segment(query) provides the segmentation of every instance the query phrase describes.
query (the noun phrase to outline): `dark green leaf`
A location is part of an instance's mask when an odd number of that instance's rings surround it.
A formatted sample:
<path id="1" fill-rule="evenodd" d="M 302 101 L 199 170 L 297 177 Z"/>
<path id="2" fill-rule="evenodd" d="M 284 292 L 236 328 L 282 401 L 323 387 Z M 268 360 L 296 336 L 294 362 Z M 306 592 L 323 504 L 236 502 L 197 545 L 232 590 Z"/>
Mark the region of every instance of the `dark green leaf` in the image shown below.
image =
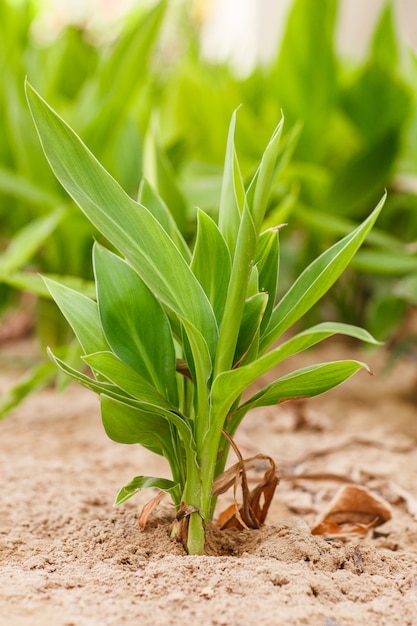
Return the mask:
<path id="1" fill-rule="evenodd" d="M 170 426 L 168 422 L 163 418 L 154 413 L 150 413 L 136 408 L 127 406 L 108 396 L 101 395 L 101 412 L 104 428 L 109 438 L 119 443 L 128 444 L 133 444 L 138 443 L 155 453 L 164 456 L 172 456 L 172 451 L 168 452 L 172 446 Z"/>
<path id="2" fill-rule="evenodd" d="M 151 292 L 133 269 L 123 259 L 95 243 L 93 255 L 99 313 L 103 331 L 112 350 L 120 359 L 143 377 L 164 395 L 177 403 L 177 386 L 175 372 L 175 350 L 171 330 L 166 314 Z"/>

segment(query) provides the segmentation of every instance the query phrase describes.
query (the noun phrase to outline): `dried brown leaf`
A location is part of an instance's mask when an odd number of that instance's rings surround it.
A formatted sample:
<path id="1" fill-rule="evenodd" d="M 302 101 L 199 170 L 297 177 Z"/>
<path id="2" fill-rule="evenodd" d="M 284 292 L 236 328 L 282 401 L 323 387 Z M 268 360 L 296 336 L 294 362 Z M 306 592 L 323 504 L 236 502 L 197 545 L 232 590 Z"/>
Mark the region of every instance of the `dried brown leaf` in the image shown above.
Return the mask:
<path id="1" fill-rule="evenodd" d="M 313 529 L 311 534 L 324 534 L 333 536 L 350 536 L 354 534 L 366 534 L 369 529 L 380 525 L 392 518 L 391 506 L 384 500 L 365 487 L 356 485 L 346 485 L 341 487 L 327 507 L 319 517 Z"/>
<path id="2" fill-rule="evenodd" d="M 227 508 L 219 517 L 217 523 L 221 529 L 235 527 L 239 529 L 247 528 L 252 529 L 260 528 L 264 524 L 270 504 L 279 481 L 278 471 L 272 458 L 262 454 L 256 455 L 247 459 L 243 459 L 236 445 L 230 437 L 224 432 L 239 459 L 237 463 L 224 472 L 214 481 L 212 494 L 217 495 L 226 492 L 233 484 L 234 488 L 234 504 Z M 253 468 L 259 460 L 267 461 L 270 467 L 265 473 L 262 481 L 251 490 L 249 490 L 246 471 Z M 243 503 L 239 506 L 236 496 L 239 485 L 241 486 Z"/>
<path id="3" fill-rule="evenodd" d="M 346 538 L 358 535 L 365 535 L 371 528 L 375 527 L 377 518 L 368 524 L 352 523 L 343 523 L 339 524 L 336 522 L 327 520 L 322 522 L 313 528 L 312 533 L 314 535 L 323 535 L 341 538 Z"/>
<path id="4" fill-rule="evenodd" d="M 144 505 L 140 514 L 138 521 L 139 528 L 143 531 L 145 528 L 148 520 L 153 511 L 155 510 L 166 494 L 162 491 L 158 491 L 157 495 Z"/>

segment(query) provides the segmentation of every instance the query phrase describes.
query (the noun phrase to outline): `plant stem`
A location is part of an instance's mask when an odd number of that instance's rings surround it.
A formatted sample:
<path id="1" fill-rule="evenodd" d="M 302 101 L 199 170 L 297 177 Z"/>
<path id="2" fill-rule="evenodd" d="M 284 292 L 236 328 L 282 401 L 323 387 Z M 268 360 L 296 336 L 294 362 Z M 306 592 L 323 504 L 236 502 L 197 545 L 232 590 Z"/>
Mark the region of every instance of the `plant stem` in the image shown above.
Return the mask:
<path id="1" fill-rule="evenodd" d="M 202 555 L 204 551 L 205 541 L 205 526 L 203 518 L 201 516 L 200 512 L 194 512 L 190 514 L 189 519 L 187 542 L 187 551 L 189 555 Z"/>

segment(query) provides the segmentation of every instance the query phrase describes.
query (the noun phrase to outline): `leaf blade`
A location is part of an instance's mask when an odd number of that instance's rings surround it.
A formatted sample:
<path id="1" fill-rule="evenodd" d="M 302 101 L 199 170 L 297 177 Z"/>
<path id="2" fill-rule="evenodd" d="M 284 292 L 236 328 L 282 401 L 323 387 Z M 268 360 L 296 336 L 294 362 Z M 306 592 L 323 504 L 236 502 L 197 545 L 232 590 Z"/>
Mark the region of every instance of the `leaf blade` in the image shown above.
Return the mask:
<path id="1" fill-rule="evenodd" d="M 126 258 L 142 279 L 164 304 L 180 316 L 188 320 L 205 338 L 213 355 L 217 339 L 217 324 L 213 311 L 203 290 L 178 249 L 156 218 L 144 207 L 133 201 L 102 166 L 74 132 L 26 81 L 26 92 L 29 105 L 45 154 L 56 177 L 92 223 Z"/>
<path id="2" fill-rule="evenodd" d="M 386 198 L 386 193 L 368 218 L 351 233 L 331 247 L 310 264 L 293 284 L 272 312 L 269 324 L 264 333 L 261 342 L 261 351 L 265 351 L 280 335 L 302 317 L 331 287 L 347 266 L 362 243 L 375 222 L 382 208 Z"/>

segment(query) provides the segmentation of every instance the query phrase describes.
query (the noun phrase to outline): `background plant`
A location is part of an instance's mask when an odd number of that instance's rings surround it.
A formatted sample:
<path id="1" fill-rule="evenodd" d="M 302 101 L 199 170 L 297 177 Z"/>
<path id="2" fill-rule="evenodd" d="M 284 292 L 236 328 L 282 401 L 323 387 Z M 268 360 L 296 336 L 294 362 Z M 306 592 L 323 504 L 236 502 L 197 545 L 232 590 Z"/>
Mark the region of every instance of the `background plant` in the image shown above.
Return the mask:
<path id="1" fill-rule="evenodd" d="M 198 213 L 196 242 L 190 250 L 165 204 L 145 179 L 141 184 L 139 204 L 129 197 L 67 125 L 28 84 L 27 97 L 44 151 L 58 180 L 101 234 L 115 247 L 117 254 L 96 243 L 93 252 L 96 299 L 47 279 L 48 288 L 71 325 L 83 349 L 82 361 L 91 367 L 92 379 L 54 355 L 53 360 L 63 371 L 100 395 L 102 418 L 108 436 L 122 443 L 139 443 L 168 459 L 173 480 L 139 475 L 119 493 L 118 502 L 123 501 L 140 488 L 155 487 L 169 492 L 179 514 L 174 533 L 182 538 L 188 552 L 201 555 L 204 548 L 204 526 L 213 516 L 216 499 L 212 485 L 224 472 L 230 441 L 244 416 L 251 408 L 277 403 L 287 398 L 314 396 L 338 385 L 365 365 L 353 360 L 313 365 L 280 377 L 244 401 L 241 396 L 248 386 L 280 362 L 338 332 L 374 343 L 372 337 L 361 328 L 335 323 L 321 323 L 286 340 L 281 337 L 323 296 L 349 263 L 379 214 L 383 201 L 359 227 L 315 260 L 275 305 L 279 263 L 278 228 L 262 231 L 263 218 L 277 162 L 282 122 L 274 132 L 250 185 L 244 187 L 234 141 L 235 115 L 230 126 L 217 224 L 205 212 Z"/>
<path id="2" fill-rule="evenodd" d="M 98 47 L 81 27 L 68 24 L 53 41 L 38 41 L 33 28 L 37 16 L 36 3 L 30 0 L 16 5 L 4 0 L 0 0 L 0 68 L 3 76 L 0 90 L 0 110 L 3 120 L 4 140 L 0 145 L 0 314 L 4 320 L 13 309 L 25 307 L 29 309 L 28 300 L 20 300 L 19 293 L 28 292 L 34 296 L 30 301 L 36 336 L 42 347 L 42 353 L 33 358 L 30 369 L 16 387 L 10 388 L 0 401 L 0 417 L 4 416 L 29 393 L 55 378 L 49 365 L 44 358 L 44 345 L 62 346 L 69 358 L 76 358 L 78 349 L 74 343 L 69 344 L 71 337 L 38 273 L 59 276 L 61 281 L 90 293 L 92 288 L 91 246 L 93 236 L 100 236 L 64 193 L 49 170 L 44 165 L 42 154 L 29 114 L 22 87 L 25 77 L 28 73 L 44 94 L 74 122 L 112 173 L 119 178 L 130 193 L 136 194 L 142 171 L 142 147 L 147 130 L 154 89 L 152 61 L 167 3 L 163 0 L 147 12 L 132 12 L 115 40 Z M 7 359 L 7 366 L 12 367 L 21 362 L 17 359 Z"/>
<path id="3" fill-rule="evenodd" d="M 414 279 L 416 264 L 414 245 L 417 233 L 415 219 L 416 196 L 412 182 L 416 171 L 413 137 L 415 133 L 415 53 L 399 42 L 395 27 L 393 4 L 388 2 L 381 13 L 365 58 L 349 62 L 338 53 L 335 41 L 339 3 L 335 0 L 317 3 L 311 0 L 295 0 L 275 59 L 267 66 L 255 68 L 246 78 L 236 78 L 228 66 L 211 64 L 200 58 L 197 46 L 191 47 L 174 72 L 162 102 L 161 127 L 167 151 L 172 150 L 187 192 L 201 208 L 215 213 L 221 177 L 222 147 L 218 135 L 207 128 L 214 118 L 222 133 L 226 132 L 230 110 L 243 102 L 238 146 L 242 156 L 242 172 L 247 182 L 252 177 L 261 148 L 281 111 L 285 111 L 288 142 L 293 144 L 293 155 L 283 167 L 267 208 L 266 225 L 291 220 L 292 236 L 290 246 L 283 246 L 288 275 L 292 266 L 295 274 L 336 239 L 348 232 L 369 213 L 384 187 L 389 190 L 388 201 L 378 229 L 371 234 L 366 251 L 359 253 L 345 277 L 324 301 L 338 319 L 369 324 L 381 339 L 394 332 L 406 313 L 405 297 L 415 298 Z M 183 162 L 177 163 L 178 144 L 182 145 Z M 408 276 L 404 284 L 398 280 Z"/>
<path id="4" fill-rule="evenodd" d="M 28 0 L 17 8 L 1 0 L 0 64 L 4 77 L 0 93 L 0 108 L 5 122 L 6 140 L 0 147 L 0 213 L 1 217 L 0 310 L 19 305 L 15 294 L 25 290 L 36 294 L 36 336 L 44 344 L 67 344 L 69 335 L 36 272 L 43 272 L 92 295 L 91 236 L 104 240 L 74 207 L 44 165 L 23 97 L 22 82 L 26 74 L 54 107 L 60 110 L 134 199 L 143 174 L 168 206 L 183 237 L 190 243 L 195 235 L 196 205 L 216 220 L 222 179 L 223 145 L 232 110 L 244 103 L 239 115 L 239 134 L 236 139 L 244 185 L 248 187 L 273 127 L 284 109 L 287 122 L 281 145 L 282 155 L 265 212 L 264 229 L 277 223 L 291 222 L 280 250 L 285 262 L 280 284 L 289 286 L 304 266 L 367 217 L 384 187 L 389 191 L 383 218 L 338 284 L 306 318 L 306 324 L 329 317 L 368 326 L 379 339 L 395 335 L 411 305 L 417 303 L 415 197 L 413 183 L 416 169 L 415 140 L 415 54 L 398 43 L 391 2 L 385 5 L 365 58 L 352 62 L 341 57 L 335 45 L 338 0 L 295 0 L 277 56 L 268 66 L 255 68 L 247 78 L 236 77 L 228 64 L 210 64 L 200 56 L 196 25 L 188 18 L 181 21 L 181 46 L 167 46 L 162 29 L 168 5 L 163 0 L 148 14 L 132 14 L 112 45 L 94 46 L 83 29 L 69 25 L 55 41 L 45 44 L 34 39 L 32 27 L 36 15 L 35 4 Z M 13 393 L 3 404 L 4 412 L 22 396 Z"/>

